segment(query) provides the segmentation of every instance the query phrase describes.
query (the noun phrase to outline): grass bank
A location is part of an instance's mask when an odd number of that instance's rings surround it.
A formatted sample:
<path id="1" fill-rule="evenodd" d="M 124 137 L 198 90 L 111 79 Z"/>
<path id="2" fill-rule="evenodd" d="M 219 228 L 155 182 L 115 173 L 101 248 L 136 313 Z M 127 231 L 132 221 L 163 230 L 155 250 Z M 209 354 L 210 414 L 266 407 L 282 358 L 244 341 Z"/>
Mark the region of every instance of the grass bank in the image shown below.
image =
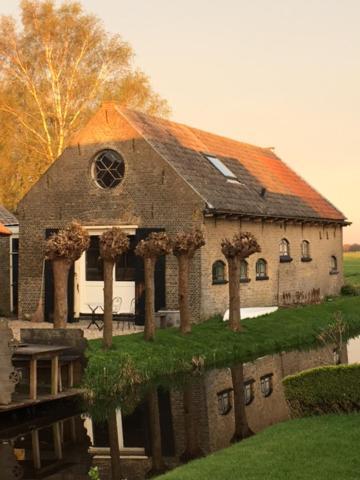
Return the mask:
<path id="1" fill-rule="evenodd" d="M 332 415 L 288 421 L 268 428 L 257 435 L 207 457 L 178 468 L 158 478 L 162 480 L 221 480 L 226 479 L 267 480 L 324 480 L 330 476 L 339 480 L 355 480 L 359 479 L 360 459 L 358 452 L 358 447 L 360 440 L 360 414 L 351 414 L 347 415 Z"/>
<path id="2" fill-rule="evenodd" d="M 345 283 L 352 285 L 355 287 L 360 289 L 360 252 L 344 252 L 344 269 Z"/>
<path id="3" fill-rule="evenodd" d="M 88 354 L 89 360 L 85 376 L 85 386 L 96 393 L 98 399 L 118 394 L 132 382 L 142 382 L 161 377 L 193 370 L 192 357 L 203 357 L 205 368 L 225 365 L 237 361 L 248 361 L 264 355 L 295 349 L 311 348 L 317 344 L 317 336 L 320 331 L 332 322 L 334 313 L 341 310 L 344 320 L 349 324 L 349 336 L 360 335 L 360 297 L 339 297 L 330 302 L 317 305 L 287 309 L 281 309 L 272 314 L 243 321 L 244 331 L 240 333 L 232 333 L 218 317 L 193 327 L 192 334 L 182 336 L 177 329 L 157 330 L 155 342 L 145 342 L 142 333 L 126 336 L 113 337 L 113 348 L 108 351 L 101 350 L 101 340 L 91 340 Z"/>

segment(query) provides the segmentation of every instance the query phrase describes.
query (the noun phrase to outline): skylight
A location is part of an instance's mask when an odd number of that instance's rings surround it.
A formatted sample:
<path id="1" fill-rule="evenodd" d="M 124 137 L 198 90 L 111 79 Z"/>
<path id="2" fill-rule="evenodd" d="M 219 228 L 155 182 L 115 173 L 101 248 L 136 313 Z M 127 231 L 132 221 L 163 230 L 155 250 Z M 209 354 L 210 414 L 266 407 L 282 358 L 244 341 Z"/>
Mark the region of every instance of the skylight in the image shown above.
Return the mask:
<path id="1" fill-rule="evenodd" d="M 235 174 L 226 166 L 224 164 L 221 160 L 216 157 L 212 155 L 206 154 L 204 154 L 205 158 L 223 175 L 227 178 L 229 179 L 233 179 L 237 180 L 237 178 Z"/>

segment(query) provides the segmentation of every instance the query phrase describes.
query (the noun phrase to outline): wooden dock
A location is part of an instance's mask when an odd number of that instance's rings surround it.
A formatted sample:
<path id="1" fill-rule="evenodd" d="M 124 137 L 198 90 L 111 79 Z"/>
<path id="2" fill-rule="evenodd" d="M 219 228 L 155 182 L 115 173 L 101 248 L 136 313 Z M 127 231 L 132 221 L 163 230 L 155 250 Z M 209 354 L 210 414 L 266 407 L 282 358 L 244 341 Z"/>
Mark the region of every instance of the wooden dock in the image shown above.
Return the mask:
<path id="1" fill-rule="evenodd" d="M 0 414 L 3 413 L 35 406 L 49 402 L 80 396 L 84 393 L 84 389 L 73 388 L 68 390 L 54 394 L 39 394 L 36 399 L 31 399 L 28 395 L 24 394 L 14 394 L 12 403 L 5 405 L 0 405 Z"/>

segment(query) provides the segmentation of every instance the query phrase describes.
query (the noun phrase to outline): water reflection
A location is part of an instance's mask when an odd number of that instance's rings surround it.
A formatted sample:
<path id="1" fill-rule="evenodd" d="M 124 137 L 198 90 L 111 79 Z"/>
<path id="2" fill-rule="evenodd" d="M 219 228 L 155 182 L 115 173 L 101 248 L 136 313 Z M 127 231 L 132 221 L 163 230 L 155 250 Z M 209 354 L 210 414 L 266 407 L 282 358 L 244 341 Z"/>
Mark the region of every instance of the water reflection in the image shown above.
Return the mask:
<path id="1" fill-rule="evenodd" d="M 225 447 L 273 424 L 287 419 L 289 415 L 283 392 L 281 381 L 283 377 L 315 366 L 334 363 L 332 349 L 323 348 L 309 352 L 292 352 L 259 358 L 254 362 L 234 365 L 230 368 L 214 369 L 190 380 L 181 388 L 161 389 L 149 388 L 143 401 L 132 409 L 132 413 L 124 415 L 119 408 L 113 410 L 106 421 L 96 421 L 84 413 L 72 416 L 67 412 L 55 420 L 36 419 L 32 423 L 0 430 L 0 475 L 2 480 L 22 479 L 27 480 L 38 478 L 56 480 L 85 480 L 90 466 L 98 466 L 102 480 L 126 478 L 130 480 L 140 480 L 174 467 L 182 463 Z M 347 351 L 342 353 L 342 362 L 347 363 Z"/>

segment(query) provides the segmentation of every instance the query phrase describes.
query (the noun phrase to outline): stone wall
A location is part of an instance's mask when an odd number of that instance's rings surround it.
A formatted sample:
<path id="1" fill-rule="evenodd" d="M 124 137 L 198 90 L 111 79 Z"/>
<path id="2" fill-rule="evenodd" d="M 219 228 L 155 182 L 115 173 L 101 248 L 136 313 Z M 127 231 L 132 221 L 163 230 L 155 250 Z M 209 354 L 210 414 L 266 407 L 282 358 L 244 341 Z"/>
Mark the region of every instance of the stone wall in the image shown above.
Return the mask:
<path id="1" fill-rule="evenodd" d="M 207 318 L 215 312 L 223 314 L 228 307 L 228 284 L 212 284 L 212 264 L 217 260 L 226 261 L 221 252 L 221 240 L 226 237 L 230 237 L 241 231 L 250 231 L 255 235 L 262 249 L 261 253 L 255 254 L 248 259 L 249 277 L 250 281 L 240 285 L 242 307 L 258 306 L 289 305 L 299 303 L 309 303 L 319 300 L 327 295 L 338 294 L 343 283 L 342 234 L 342 228 L 338 226 L 325 227 L 318 225 L 259 222 L 206 219 L 205 226 L 207 247 L 202 249 L 201 256 L 202 280 L 201 290 L 202 300 L 202 317 Z M 256 260 L 263 257 L 267 262 L 269 280 L 256 281 L 255 268 Z M 279 263 L 279 244 L 282 238 L 286 238 L 290 244 L 290 255 L 293 260 L 289 263 Z M 306 239 L 310 244 L 310 253 L 312 260 L 308 262 L 301 262 L 301 241 Z M 336 256 L 338 264 L 338 274 L 330 274 L 330 259 L 332 255 Z"/>
<path id="2" fill-rule="evenodd" d="M 82 131 L 73 140 L 64 153 L 49 169 L 21 202 L 18 211 L 20 226 L 20 290 L 19 294 L 20 316 L 33 313 L 37 306 L 41 282 L 44 237 L 46 228 L 59 228 L 75 218 L 87 226 L 135 225 L 141 228 L 161 227 L 171 234 L 183 229 L 189 229 L 202 223 L 203 203 L 193 191 L 173 170 L 165 160 L 124 120 L 109 106 L 104 106 Z M 98 187 L 91 176 L 91 163 L 96 153 L 105 148 L 115 149 L 123 156 L 125 164 L 125 174 L 123 182 L 117 188 L 105 190 Z M 177 272 L 176 259 L 170 255 L 166 260 L 166 308 L 171 309 L 177 308 Z M 196 254 L 194 261 L 191 278 L 191 300 L 194 318 L 199 318 L 200 274 L 200 255 Z"/>
<path id="3" fill-rule="evenodd" d="M 10 306 L 10 241 L 11 241 L 9 237 L 0 237 L 0 316 L 9 316 L 11 307 Z"/>

